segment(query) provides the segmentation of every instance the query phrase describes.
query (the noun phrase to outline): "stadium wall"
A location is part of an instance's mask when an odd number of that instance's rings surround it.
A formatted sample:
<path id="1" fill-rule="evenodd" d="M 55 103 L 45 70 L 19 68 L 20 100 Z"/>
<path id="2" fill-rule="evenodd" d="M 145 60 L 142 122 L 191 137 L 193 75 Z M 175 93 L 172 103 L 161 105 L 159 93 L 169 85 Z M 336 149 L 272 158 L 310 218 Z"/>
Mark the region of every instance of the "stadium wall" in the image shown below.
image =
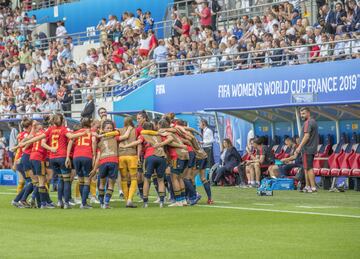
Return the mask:
<path id="1" fill-rule="evenodd" d="M 151 11 L 153 17 L 155 21 L 159 21 L 163 20 L 168 4 L 173 2 L 173 0 L 81 0 L 81 1 L 57 6 L 28 12 L 30 16 L 32 15 L 36 15 L 37 19 L 43 22 L 57 22 L 55 21 L 66 19 L 65 26 L 67 29 L 68 33 L 73 33 L 86 31 L 88 27 L 96 26 L 102 17 L 107 18 L 109 14 L 114 14 L 120 19 L 122 12 L 129 11 L 136 14 L 136 9 L 140 8 L 144 11 Z"/>

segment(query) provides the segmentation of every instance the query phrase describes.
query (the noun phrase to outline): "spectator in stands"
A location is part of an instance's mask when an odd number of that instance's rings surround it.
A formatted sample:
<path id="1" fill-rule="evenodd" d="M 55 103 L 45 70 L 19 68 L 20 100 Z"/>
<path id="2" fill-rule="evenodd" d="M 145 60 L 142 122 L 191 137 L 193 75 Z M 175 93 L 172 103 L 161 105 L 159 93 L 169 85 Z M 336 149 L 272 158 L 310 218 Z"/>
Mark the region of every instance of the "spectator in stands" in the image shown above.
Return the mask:
<path id="1" fill-rule="evenodd" d="M 154 23 L 154 19 L 151 16 L 151 12 L 147 11 L 146 13 L 145 11 L 145 16 L 143 21 L 144 25 L 144 31 L 146 34 L 149 30 L 153 30 Z"/>
<path id="2" fill-rule="evenodd" d="M 181 36 L 182 34 L 182 24 L 178 16 L 174 13 L 172 13 L 172 17 L 173 23 L 172 28 L 171 35 L 173 38 L 174 40 L 175 36 L 177 38 Z"/>
<path id="3" fill-rule="evenodd" d="M 106 42 L 108 38 L 107 29 L 108 31 L 107 25 L 106 18 L 102 18 L 99 23 L 96 27 L 97 30 L 100 31 L 100 41 L 102 46 L 105 45 L 105 41 Z"/>
<path id="4" fill-rule="evenodd" d="M 168 51 L 166 46 L 165 48 L 165 43 L 163 40 L 159 40 L 158 44 L 160 44 L 154 50 L 154 58 L 156 63 L 158 67 L 159 75 L 160 77 L 164 77 L 166 75 L 167 71 L 167 59 Z"/>
<path id="5" fill-rule="evenodd" d="M 203 1 L 202 4 L 202 9 L 199 13 L 199 11 L 196 11 L 195 14 L 200 18 L 200 22 L 201 26 L 203 29 L 207 28 L 212 29 L 212 20 L 211 11 L 209 7 L 209 3 L 207 1 Z"/>
<path id="6" fill-rule="evenodd" d="M 220 161 L 219 166 L 216 171 L 216 175 L 213 180 L 216 186 L 222 180 L 226 180 L 226 176 L 230 174 L 232 174 L 234 168 L 237 166 L 241 163 L 241 157 L 237 150 L 236 149 L 232 144 L 231 140 L 227 138 L 223 140 L 222 145 L 222 151 L 220 157 Z"/>
<path id="7" fill-rule="evenodd" d="M 64 39 L 67 34 L 67 31 L 64 25 L 64 22 L 63 21 L 59 21 L 57 22 L 56 35 L 57 41 L 60 41 Z"/>
<path id="8" fill-rule="evenodd" d="M 81 114 L 81 117 L 85 118 L 89 118 L 92 119 L 94 115 L 95 107 L 94 101 L 93 99 L 93 95 L 88 95 L 87 97 L 87 101 L 83 110 Z"/>

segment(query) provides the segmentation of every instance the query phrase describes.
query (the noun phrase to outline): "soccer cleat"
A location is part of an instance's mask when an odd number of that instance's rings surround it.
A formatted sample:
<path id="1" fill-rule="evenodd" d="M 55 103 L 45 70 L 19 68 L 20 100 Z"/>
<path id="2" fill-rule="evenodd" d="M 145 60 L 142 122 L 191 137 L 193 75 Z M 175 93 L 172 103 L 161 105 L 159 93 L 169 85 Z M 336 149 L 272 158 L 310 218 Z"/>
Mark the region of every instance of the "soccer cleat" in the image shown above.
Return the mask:
<path id="1" fill-rule="evenodd" d="M 164 202 L 160 202 L 159 205 L 160 208 L 163 208 L 164 206 Z"/>
<path id="2" fill-rule="evenodd" d="M 62 208 L 64 208 L 64 203 L 62 201 L 58 201 L 57 206 L 57 207 Z"/>
<path id="3" fill-rule="evenodd" d="M 75 204 L 78 205 L 82 204 L 82 201 L 78 199 L 75 199 Z"/>
<path id="4" fill-rule="evenodd" d="M 335 187 L 333 188 L 332 188 L 328 191 L 331 192 L 337 192 L 335 193 L 341 192 Z"/>
<path id="5" fill-rule="evenodd" d="M 122 190 L 120 190 L 119 193 L 119 198 L 122 199 L 124 198 L 124 194 Z"/>
<path id="6" fill-rule="evenodd" d="M 111 209 L 110 205 L 107 203 L 104 204 L 104 209 Z"/>
<path id="7" fill-rule="evenodd" d="M 56 208 L 55 204 L 53 203 L 47 203 L 46 205 L 48 209 L 52 209 Z"/>
<path id="8" fill-rule="evenodd" d="M 196 200 L 196 203 L 198 203 L 202 197 L 198 192 L 195 200 Z"/>
<path id="9" fill-rule="evenodd" d="M 83 205 L 81 203 L 80 208 L 81 209 L 92 209 L 92 206 L 91 206 L 87 204 Z"/>
<path id="10" fill-rule="evenodd" d="M 143 208 L 148 208 L 148 203 L 146 201 L 143 205 Z"/>
<path id="11" fill-rule="evenodd" d="M 301 192 L 306 193 L 307 193 L 310 188 L 306 186 L 301 190 Z"/>
<path id="12" fill-rule="evenodd" d="M 181 202 L 183 206 L 187 206 L 191 203 L 190 199 L 189 201 L 185 200 L 182 200 Z"/>
<path id="13" fill-rule="evenodd" d="M 132 203 L 134 202 L 130 201 L 127 201 L 126 208 L 137 208 L 137 206 Z"/>
<path id="14" fill-rule="evenodd" d="M 173 203 L 167 206 L 170 207 L 183 207 L 183 203 L 181 202 L 177 202 Z"/>
<path id="15" fill-rule="evenodd" d="M 34 199 L 30 199 L 30 204 L 31 208 L 37 208 L 36 203 Z"/>
<path id="16" fill-rule="evenodd" d="M 64 207 L 62 208 L 67 209 L 71 209 L 72 208 L 70 204 L 71 203 L 64 203 Z"/>
<path id="17" fill-rule="evenodd" d="M 74 206 L 76 205 L 76 201 L 74 199 L 70 199 L 69 201 L 69 205 Z"/>
<path id="18" fill-rule="evenodd" d="M 93 196 L 92 198 L 91 196 L 90 203 L 100 204 L 98 203 L 100 203 L 97 199 L 97 198 Z"/>
<path id="19" fill-rule="evenodd" d="M 312 188 L 311 189 L 312 194 L 313 193 L 317 193 L 317 189 L 318 188 L 314 187 Z"/>
<path id="20" fill-rule="evenodd" d="M 24 208 L 31 208 L 31 205 L 25 201 L 20 201 L 19 203 L 19 207 Z"/>
<path id="21" fill-rule="evenodd" d="M 12 200 L 11 205 L 17 208 L 19 208 L 19 203 L 14 201 L 13 202 Z"/>
<path id="22" fill-rule="evenodd" d="M 214 204 L 214 201 L 212 199 L 208 199 L 207 204 L 210 205 Z"/>
<path id="23" fill-rule="evenodd" d="M 152 203 L 157 203 L 155 204 L 160 203 L 160 198 L 159 197 Z"/>

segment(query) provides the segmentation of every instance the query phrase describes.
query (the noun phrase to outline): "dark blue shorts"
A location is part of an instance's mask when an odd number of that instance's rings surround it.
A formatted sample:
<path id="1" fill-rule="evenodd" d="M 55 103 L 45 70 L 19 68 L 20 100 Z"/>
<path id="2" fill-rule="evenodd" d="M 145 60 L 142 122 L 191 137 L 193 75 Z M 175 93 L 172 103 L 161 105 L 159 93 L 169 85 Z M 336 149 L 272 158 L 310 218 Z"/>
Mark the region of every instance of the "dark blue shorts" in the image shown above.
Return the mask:
<path id="1" fill-rule="evenodd" d="M 23 153 L 21 159 L 20 163 L 22 164 L 23 168 L 23 169 L 25 172 L 31 170 L 32 168 L 30 161 L 30 154 L 27 154 Z"/>
<path id="2" fill-rule="evenodd" d="M 151 179 L 151 177 L 156 170 L 157 177 L 159 178 L 163 178 L 165 174 L 166 166 L 167 168 L 166 160 L 164 157 L 152 156 L 145 158 L 145 172 L 144 176 L 148 179 Z"/>
<path id="3" fill-rule="evenodd" d="M 83 157 L 78 157 L 73 159 L 74 169 L 75 167 L 76 172 L 79 177 L 88 177 L 90 172 L 92 168 L 92 160 L 91 158 Z"/>
<path id="4" fill-rule="evenodd" d="M 22 164 L 20 163 L 16 165 L 16 171 L 17 171 L 21 174 L 24 179 L 28 178 L 26 177 L 24 169 Z"/>
<path id="5" fill-rule="evenodd" d="M 8 154 L 9 158 L 13 160 L 14 156 L 14 152 L 10 151 L 8 151 Z"/>
<path id="6" fill-rule="evenodd" d="M 189 158 L 187 167 L 190 168 L 191 168 L 195 167 L 196 163 L 196 156 L 195 152 L 191 151 L 189 153 Z"/>
<path id="7" fill-rule="evenodd" d="M 199 159 L 201 160 L 196 160 L 196 169 L 201 170 L 202 170 L 206 169 L 207 165 L 207 159 Z"/>
<path id="8" fill-rule="evenodd" d="M 176 161 L 174 160 L 172 161 L 171 168 L 171 173 L 179 175 L 182 174 L 187 167 L 188 163 L 188 160 L 183 160 L 177 159 Z"/>
<path id="9" fill-rule="evenodd" d="M 32 170 L 34 174 L 35 175 L 40 176 L 44 176 L 45 174 L 45 162 L 43 161 L 35 160 L 31 160 Z"/>
<path id="10" fill-rule="evenodd" d="M 50 159 L 50 166 L 54 173 L 55 174 L 69 174 L 70 172 L 68 168 L 66 168 L 65 164 L 66 158 L 53 158 L 55 159 Z"/>
<path id="11" fill-rule="evenodd" d="M 118 163 L 114 163 L 110 162 L 112 163 L 105 163 L 101 165 L 100 164 L 99 171 L 99 175 L 101 179 L 108 177 L 111 179 L 116 180 L 118 175 Z"/>

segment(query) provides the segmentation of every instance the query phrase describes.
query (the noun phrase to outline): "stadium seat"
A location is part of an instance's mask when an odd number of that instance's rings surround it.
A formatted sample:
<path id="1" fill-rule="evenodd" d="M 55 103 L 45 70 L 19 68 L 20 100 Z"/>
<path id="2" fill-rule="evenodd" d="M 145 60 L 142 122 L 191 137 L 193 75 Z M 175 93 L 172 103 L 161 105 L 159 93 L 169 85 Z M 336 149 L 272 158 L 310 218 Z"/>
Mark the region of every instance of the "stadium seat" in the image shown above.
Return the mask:
<path id="1" fill-rule="evenodd" d="M 342 168 L 341 171 L 341 176 L 345 176 L 349 177 L 354 169 L 356 169 L 360 168 L 359 157 L 360 159 L 360 145 L 358 144 L 354 144 L 352 147 L 353 154 L 349 157 L 348 161 L 349 167 L 347 168 Z"/>
<path id="2" fill-rule="evenodd" d="M 331 174 L 331 169 L 334 168 L 339 168 L 339 157 L 343 155 L 344 155 L 344 150 L 346 149 L 347 145 L 348 144 L 335 144 L 333 147 L 334 152 L 330 156 L 328 159 L 328 168 L 321 168 L 321 170 L 316 175 L 326 176 L 330 176 Z"/>
<path id="3" fill-rule="evenodd" d="M 351 165 L 349 161 L 351 157 L 355 155 L 355 153 L 352 147 L 353 147 L 353 144 L 351 143 L 347 144 L 346 145 L 345 143 L 346 147 L 344 151 L 338 158 L 339 164 L 338 163 L 339 167 L 337 168 L 331 168 L 330 174 L 335 177 L 340 176 L 342 172 L 342 169 L 350 169 L 351 167 Z"/>

